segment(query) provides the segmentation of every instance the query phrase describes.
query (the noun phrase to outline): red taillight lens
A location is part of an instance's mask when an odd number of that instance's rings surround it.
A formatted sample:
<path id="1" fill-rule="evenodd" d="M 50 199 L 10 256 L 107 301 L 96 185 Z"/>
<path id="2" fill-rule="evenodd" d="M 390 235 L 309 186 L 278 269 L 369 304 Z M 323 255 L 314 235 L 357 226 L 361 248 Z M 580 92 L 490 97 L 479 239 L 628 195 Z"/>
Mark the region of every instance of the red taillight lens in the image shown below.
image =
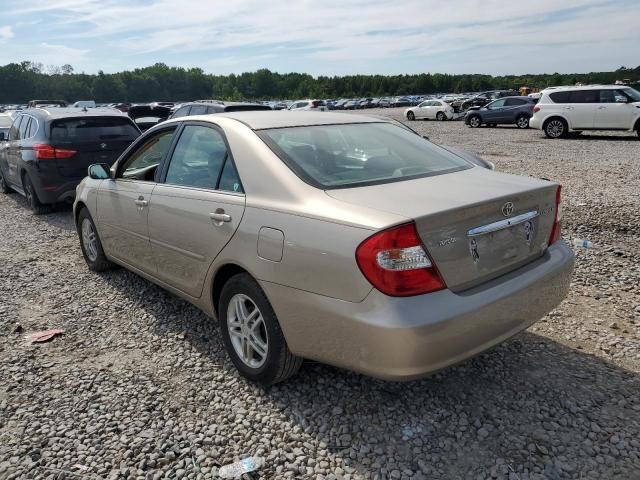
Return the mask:
<path id="1" fill-rule="evenodd" d="M 562 187 L 558 186 L 556 193 L 556 204 L 554 220 L 553 227 L 550 237 L 549 242 L 549 246 L 561 238 L 561 228 L 562 212 L 561 195 L 561 191 Z"/>
<path id="2" fill-rule="evenodd" d="M 356 260 L 363 274 L 372 285 L 383 293 L 392 296 L 411 296 L 427 293 L 446 288 L 444 283 L 428 255 L 417 233 L 414 222 L 379 232 L 370 237 L 360 244 L 356 251 Z"/>
<path id="3" fill-rule="evenodd" d="M 540 108 L 537 104 L 535 107 L 534 105 L 533 112 L 535 113 L 541 110 L 540 109 Z"/>
<path id="4" fill-rule="evenodd" d="M 78 151 L 67 149 L 54 148 L 50 145 L 44 144 L 37 144 L 32 147 L 35 153 L 38 160 L 47 160 L 59 158 L 69 158 L 75 155 Z"/>

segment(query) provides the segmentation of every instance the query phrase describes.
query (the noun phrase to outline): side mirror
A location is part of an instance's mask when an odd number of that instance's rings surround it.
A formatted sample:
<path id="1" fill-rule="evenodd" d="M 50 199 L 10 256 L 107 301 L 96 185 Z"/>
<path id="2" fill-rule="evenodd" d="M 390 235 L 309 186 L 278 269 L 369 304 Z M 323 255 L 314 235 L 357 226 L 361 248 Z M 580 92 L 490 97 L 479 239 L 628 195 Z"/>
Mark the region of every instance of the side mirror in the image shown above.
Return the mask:
<path id="1" fill-rule="evenodd" d="M 105 163 L 100 163 L 98 164 L 93 164 L 88 167 L 88 176 L 92 179 L 98 180 L 102 180 L 111 178 L 110 170 L 110 166 Z"/>
<path id="2" fill-rule="evenodd" d="M 616 96 L 615 99 L 616 103 L 628 103 L 628 99 L 624 97 L 620 96 Z"/>

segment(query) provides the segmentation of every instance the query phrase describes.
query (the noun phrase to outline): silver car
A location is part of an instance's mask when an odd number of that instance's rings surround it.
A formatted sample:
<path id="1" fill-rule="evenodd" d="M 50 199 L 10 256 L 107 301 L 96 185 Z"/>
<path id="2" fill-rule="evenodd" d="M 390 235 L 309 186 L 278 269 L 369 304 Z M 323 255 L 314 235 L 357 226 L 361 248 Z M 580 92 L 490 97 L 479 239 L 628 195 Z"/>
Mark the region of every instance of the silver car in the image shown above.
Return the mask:
<path id="1" fill-rule="evenodd" d="M 239 112 L 179 118 L 157 125 L 135 141 L 110 170 L 107 165 L 94 164 L 77 190 L 74 213 L 83 253 L 90 269 L 100 271 L 119 264 L 194 304 L 219 321 L 222 339 L 232 361 L 243 376 L 266 385 L 281 381 L 296 373 L 304 357 L 385 379 L 401 380 L 421 377 L 484 351 L 527 328 L 556 306 L 567 294 L 574 261 L 573 253 L 560 238 L 560 185 L 549 181 L 500 173 L 475 165 L 468 155 L 443 149 L 389 119 L 324 112 Z"/>

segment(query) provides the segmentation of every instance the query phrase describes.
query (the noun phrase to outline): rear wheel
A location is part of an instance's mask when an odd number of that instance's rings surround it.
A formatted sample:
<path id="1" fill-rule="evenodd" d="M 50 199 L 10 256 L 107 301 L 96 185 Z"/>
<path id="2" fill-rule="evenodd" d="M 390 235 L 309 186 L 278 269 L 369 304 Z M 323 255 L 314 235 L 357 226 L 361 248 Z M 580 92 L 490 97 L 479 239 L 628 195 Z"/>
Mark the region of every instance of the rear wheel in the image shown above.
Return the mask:
<path id="1" fill-rule="evenodd" d="M 470 127 L 475 128 L 476 128 L 480 127 L 482 122 L 481 121 L 480 117 L 478 115 L 474 115 L 469 118 L 469 123 Z"/>
<path id="2" fill-rule="evenodd" d="M 442 121 L 446 120 L 446 116 L 445 116 L 444 112 L 438 112 L 436 116 L 436 118 L 438 121 Z"/>
<path id="3" fill-rule="evenodd" d="M 234 365 L 243 376 L 252 381 L 268 386 L 285 380 L 295 374 L 302 364 L 302 358 L 295 356 L 290 352 L 274 311 L 264 293 L 256 281 L 249 274 L 244 273 L 233 276 L 224 286 L 220 296 L 219 317 L 221 332 L 225 347 Z"/>
<path id="4" fill-rule="evenodd" d="M 106 258 L 101 243 L 97 230 L 90 214 L 87 208 L 83 208 L 78 215 L 77 224 L 77 228 L 82 252 L 89 269 L 98 272 L 104 271 L 113 268 L 114 264 Z"/>
<path id="5" fill-rule="evenodd" d="M 526 115 L 521 115 L 517 117 L 516 122 L 517 127 L 521 129 L 525 129 L 529 128 L 529 117 Z"/>
<path id="6" fill-rule="evenodd" d="M 568 127 L 566 121 L 560 118 L 552 118 L 545 123 L 544 129 L 545 135 L 549 138 L 555 139 L 564 137 L 567 133 Z"/>
<path id="7" fill-rule="evenodd" d="M 22 179 L 23 186 L 26 198 L 28 203 L 34 214 L 38 215 L 47 213 L 51 211 L 51 206 L 47 205 L 43 205 L 38 198 L 37 193 L 28 173 L 24 173 Z"/>
<path id="8" fill-rule="evenodd" d="M 413 112 L 409 111 L 407 114 L 407 119 L 410 121 L 414 121 L 415 119 L 415 114 Z"/>
<path id="9" fill-rule="evenodd" d="M 7 183 L 1 168 L 0 169 L 0 192 L 7 194 L 12 192 L 12 190 Z"/>

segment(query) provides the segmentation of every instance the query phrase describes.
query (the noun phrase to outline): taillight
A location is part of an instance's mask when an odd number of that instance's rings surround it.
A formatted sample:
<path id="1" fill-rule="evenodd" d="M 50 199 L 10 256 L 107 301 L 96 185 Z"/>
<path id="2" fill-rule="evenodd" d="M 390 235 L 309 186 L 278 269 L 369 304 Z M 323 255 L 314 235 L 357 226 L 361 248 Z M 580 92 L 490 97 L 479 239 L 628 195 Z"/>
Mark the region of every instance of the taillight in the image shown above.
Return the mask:
<path id="1" fill-rule="evenodd" d="M 428 255 L 417 233 L 415 223 L 409 223 L 379 232 L 370 237 L 360 244 L 356 251 L 356 260 L 363 274 L 372 285 L 381 292 L 390 296 L 410 296 L 428 293 L 446 288 L 444 283 Z"/>
<path id="2" fill-rule="evenodd" d="M 539 111 L 540 111 L 540 107 L 537 105 L 535 105 L 533 109 L 534 114 L 535 113 Z"/>
<path id="3" fill-rule="evenodd" d="M 561 228 L 562 212 L 561 195 L 561 191 L 562 187 L 559 185 L 556 192 L 556 204 L 554 220 L 553 226 L 549 241 L 549 245 L 561 239 Z"/>
<path id="4" fill-rule="evenodd" d="M 35 153 L 38 160 L 47 160 L 61 158 L 69 158 L 75 155 L 77 151 L 68 149 L 54 148 L 53 146 L 45 144 L 37 144 L 32 147 Z"/>

